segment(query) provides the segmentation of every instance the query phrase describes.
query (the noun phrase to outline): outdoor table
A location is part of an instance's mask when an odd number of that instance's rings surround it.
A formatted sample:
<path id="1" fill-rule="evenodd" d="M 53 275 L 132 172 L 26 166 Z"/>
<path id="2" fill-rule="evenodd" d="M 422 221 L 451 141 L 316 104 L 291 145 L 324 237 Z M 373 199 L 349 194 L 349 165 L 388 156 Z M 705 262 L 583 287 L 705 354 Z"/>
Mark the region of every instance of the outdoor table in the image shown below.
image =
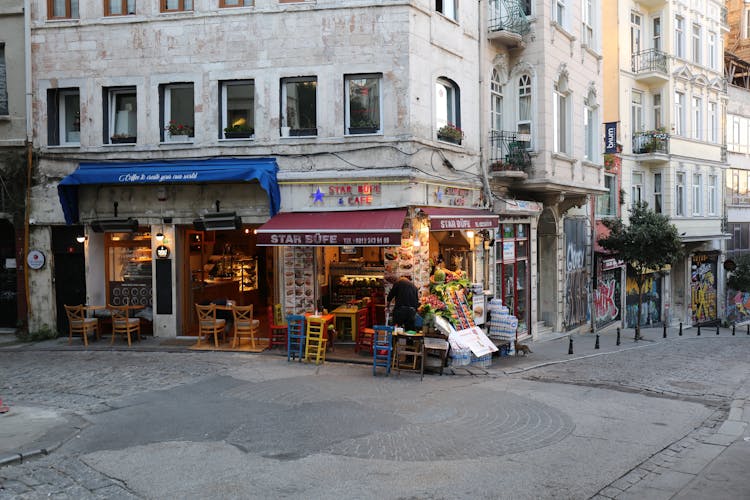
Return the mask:
<path id="1" fill-rule="evenodd" d="M 352 334 L 352 340 L 356 343 L 357 335 L 357 314 L 358 308 L 355 306 L 349 306 L 343 305 L 331 311 L 336 316 L 336 321 L 337 327 L 339 323 L 339 319 L 348 319 L 350 326 Z M 343 333 L 343 328 L 339 330 Z"/>

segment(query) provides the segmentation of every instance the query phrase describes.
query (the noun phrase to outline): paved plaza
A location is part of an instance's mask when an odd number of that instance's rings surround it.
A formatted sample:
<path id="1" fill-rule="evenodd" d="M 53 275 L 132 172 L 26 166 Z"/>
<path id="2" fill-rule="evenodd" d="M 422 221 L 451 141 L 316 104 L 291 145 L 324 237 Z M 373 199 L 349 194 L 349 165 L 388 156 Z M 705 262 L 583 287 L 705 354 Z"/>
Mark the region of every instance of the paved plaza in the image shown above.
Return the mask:
<path id="1" fill-rule="evenodd" d="M 614 331 L 601 334 L 601 347 L 595 350 L 593 334 L 574 336 L 574 354 L 569 354 L 570 337 L 529 344 L 534 352 L 526 357 L 496 358 L 491 368 L 447 369 L 445 376 L 409 374 L 373 377 L 371 367 L 362 364 L 330 363 L 320 366 L 291 362 L 277 354 L 195 352 L 147 341 L 134 350 L 97 342 L 87 350 L 61 339 L 34 344 L 0 343 L 0 396 L 12 409 L 0 419 L 0 498 L 84 498 L 598 498 L 749 498 L 746 471 L 750 463 L 750 363 L 750 335 L 696 334 L 688 328 L 680 338 L 674 329 L 663 339 L 661 330 L 644 331 L 646 339 L 635 343 L 630 332 L 624 332 L 618 347 Z"/>

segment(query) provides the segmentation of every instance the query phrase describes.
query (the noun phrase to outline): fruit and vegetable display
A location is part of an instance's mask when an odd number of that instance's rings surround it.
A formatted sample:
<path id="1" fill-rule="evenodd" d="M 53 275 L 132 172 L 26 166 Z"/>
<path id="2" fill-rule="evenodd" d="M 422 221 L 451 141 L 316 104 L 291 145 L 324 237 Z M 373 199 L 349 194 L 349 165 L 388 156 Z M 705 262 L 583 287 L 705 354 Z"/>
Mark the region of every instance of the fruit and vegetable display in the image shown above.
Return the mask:
<path id="1" fill-rule="evenodd" d="M 422 296 L 420 300 L 421 304 L 418 311 L 423 318 L 426 324 L 430 324 L 435 316 L 440 316 L 446 319 L 458 330 L 469 328 L 474 325 L 471 303 L 472 294 L 469 288 L 469 282 L 461 270 L 453 271 L 437 267 L 430 278 L 429 293 Z"/>

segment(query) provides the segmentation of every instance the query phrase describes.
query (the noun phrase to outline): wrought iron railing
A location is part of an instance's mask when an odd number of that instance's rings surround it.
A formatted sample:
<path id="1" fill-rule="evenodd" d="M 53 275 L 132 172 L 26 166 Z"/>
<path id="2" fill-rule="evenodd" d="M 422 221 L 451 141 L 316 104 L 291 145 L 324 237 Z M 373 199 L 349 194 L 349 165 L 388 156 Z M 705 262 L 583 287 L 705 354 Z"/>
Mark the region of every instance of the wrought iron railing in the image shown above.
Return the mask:
<path id="1" fill-rule="evenodd" d="M 491 131 L 489 138 L 489 162 L 490 170 L 495 172 L 506 171 L 527 171 L 531 165 L 531 158 L 527 148 L 529 144 L 529 138 L 527 134 L 520 134 L 516 132 L 502 131 Z"/>
<path id="2" fill-rule="evenodd" d="M 647 131 L 643 132 L 636 132 L 633 137 L 633 153 L 636 154 L 662 153 L 667 154 L 669 153 L 669 141 L 670 135 L 664 132 L 658 131 Z"/>
<path id="3" fill-rule="evenodd" d="M 668 64 L 669 58 L 667 53 L 654 49 L 649 49 L 632 55 L 632 71 L 637 74 L 651 72 L 659 72 L 664 74 L 668 74 Z"/>
<path id="4" fill-rule="evenodd" d="M 520 35 L 524 35 L 530 31 L 530 23 L 522 0 L 491 0 L 489 3 L 489 12 L 488 29 L 493 32 L 502 31 L 509 31 Z"/>

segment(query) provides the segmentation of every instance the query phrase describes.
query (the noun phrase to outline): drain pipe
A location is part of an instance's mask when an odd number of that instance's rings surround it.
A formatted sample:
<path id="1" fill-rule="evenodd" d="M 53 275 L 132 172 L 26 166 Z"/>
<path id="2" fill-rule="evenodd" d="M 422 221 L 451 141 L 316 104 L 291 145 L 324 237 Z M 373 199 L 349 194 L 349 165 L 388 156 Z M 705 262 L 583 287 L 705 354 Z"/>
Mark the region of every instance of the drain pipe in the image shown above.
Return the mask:
<path id="1" fill-rule="evenodd" d="M 485 198 L 489 204 L 488 208 L 493 211 L 494 205 L 494 201 L 487 171 L 485 157 L 485 147 L 486 133 L 484 130 L 485 119 L 484 115 L 485 111 L 485 93 L 482 87 L 485 75 L 484 72 L 483 55 L 487 52 L 483 49 L 487 45 L 486 24 L 482 0 L 478 0 L 477 4 L 478 8 L 478 13 L 477 17 L 478 21 L 478 46 L 477 51 L 478 83 L 478 101 L 479 109 L 477 114 L 478 120 L 479 142 L 479 165 Z"/>
<path id="2" fill-rule="evenodd" d="M 29 233 L 31 202 L 31 188 L 33 157 L 32 101 L 31 38 L 31 0 L 24 0 L 24 39 L 25 93 L 26 151 L 27 170 L 25 212 L 24 217 L 24 244 L 22 265 L 24 272 L 26 327 L 28 332 L 31 309 L 28 266 L 25 261 L 29 251 Z"/>

